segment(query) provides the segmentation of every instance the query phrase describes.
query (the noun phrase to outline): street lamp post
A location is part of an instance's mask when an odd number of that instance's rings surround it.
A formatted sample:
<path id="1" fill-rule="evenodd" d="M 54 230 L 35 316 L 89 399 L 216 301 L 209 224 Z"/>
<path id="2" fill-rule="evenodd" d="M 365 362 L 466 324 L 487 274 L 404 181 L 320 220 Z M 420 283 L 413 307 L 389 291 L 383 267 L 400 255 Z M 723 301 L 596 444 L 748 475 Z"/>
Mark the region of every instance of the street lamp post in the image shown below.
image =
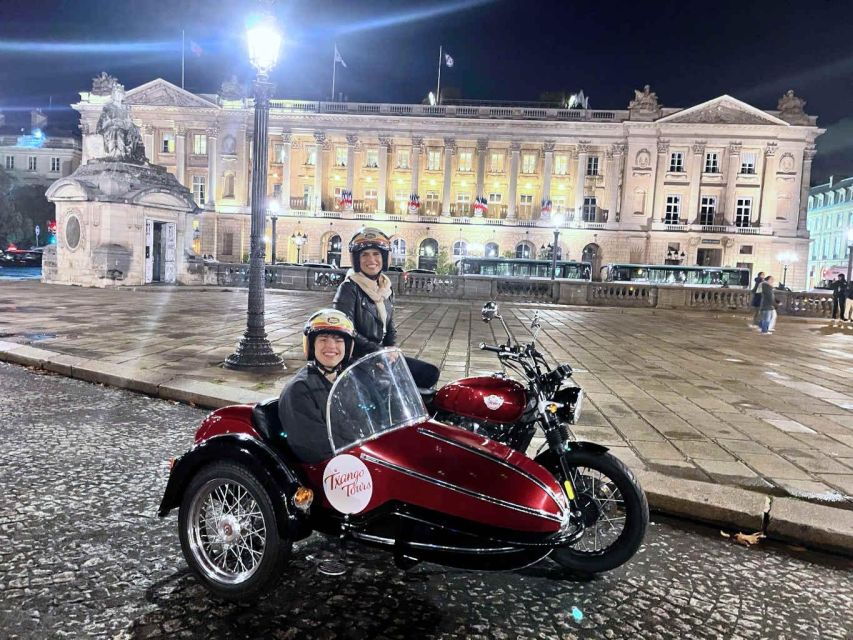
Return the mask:
<path id="1" fill-rule="evenodd" d="M 297 249 L 297 263 L 301 263 L 301 250 L 304 245 L 308 240 L 308 236 L 300 231 L 298 231 L 291 235 L 291 238 L 296 245 Z"/>
<path id="2" fill-rule="evenodd" d="M 778 259 L 783 266 L 783 270 L 782 289 L 786 288 L 786 281 L 787 273 L 789 266 L 796 262 L 798 258 L 794 252 L 790 251 L 786 251 L 779 254 Z"/>
<path id="3" fill-rule="evenodd" d="M 848 230 L 847 238 L 848 240 L 848 258 L 847 275 L 847 279 L 848 283 L 851 282 L 851 276 L 853 276 L 853 228 Z"/>
<path id="4" fill-rule="evenodd" d="M 249 288 L 247 318 L 247 327 L 235 352 L 226 358 L 225 365 L 229 369 L 250 370 L 275 370 L 284 367 L 281 358 L 274 353 L 266 335 L 264 323 L 265 251 L 263 239 L 265 226 L 265 212 L 266 202 L 269 101 L 274 87 L 268 80 L 268 74 L 277 62 L 281 41 L 281 36 L 271 16 L 262 16 L 247 29 L 247 38 L 250 61 L 258 71 L 254 86 L 254 148 L 252 182 Z"/>
<path id="5" fill-rule="evenodd" d="M 278 214 L 279 210 L 279 204 L 277 200 L 272 200 L 269 205 L 271 224 L 271 264 L 275 265 L 277 261 L 277 230 L 276 232 Z"/>
<path id="6" fill-rule="evenodd" d="M 553 218 L 554 228 L 553 232 L 554 234 L 554 238 L 552 250 L 552 257 L 551 280 L 555 280 L 557 265 L 558 242 L 560 233 L 559 228 L 563 222 L 563 216 L 558 214 Z"/>

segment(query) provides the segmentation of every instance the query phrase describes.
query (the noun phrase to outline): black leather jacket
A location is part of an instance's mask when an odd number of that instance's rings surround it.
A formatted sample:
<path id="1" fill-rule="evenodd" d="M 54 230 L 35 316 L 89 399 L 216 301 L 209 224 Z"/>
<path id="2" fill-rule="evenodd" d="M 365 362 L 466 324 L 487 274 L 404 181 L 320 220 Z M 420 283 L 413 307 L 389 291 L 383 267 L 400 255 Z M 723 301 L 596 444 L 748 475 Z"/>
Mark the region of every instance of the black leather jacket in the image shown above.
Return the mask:
<path id="1" fill-rule="evenodd" d="M 312 363 L 304 367 L 289 381 L 280 394 L 278 411 L 281 423 L 286 434 L 288 446 L 298 459 L 306 463 L 315 463 L 333 457 L 326 422 L 326 406 L 332 384 Z"/>
<path id="2" fill-rule="evenodd" d="M 353 358 L 359 358 L 365 355 L 376 351 L 384 347 L 394 346 L 396 341 L 396 331 L 393 320 L 393 294 L 384 301 L 387 317 L 384 333 L 382 323 L 376 305 L 366 293 L 355 283 L 346 279 L 339 287 L 333 302 L 335 308 L 347 314 L 353 321 L 356 332 Z"/>

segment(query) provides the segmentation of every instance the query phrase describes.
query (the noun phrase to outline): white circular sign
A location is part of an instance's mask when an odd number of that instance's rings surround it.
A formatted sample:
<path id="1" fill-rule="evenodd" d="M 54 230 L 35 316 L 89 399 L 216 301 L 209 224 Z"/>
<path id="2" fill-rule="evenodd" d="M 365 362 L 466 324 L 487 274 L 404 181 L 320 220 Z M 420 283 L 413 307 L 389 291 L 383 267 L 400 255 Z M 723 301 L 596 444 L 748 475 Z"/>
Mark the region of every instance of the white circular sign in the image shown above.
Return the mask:
<path id="1" fill-rule="evenodd" d="M 363 462 L 357 457 L 347 454 L 342 454 L 335 457 L 326 465 L 323 475 L 323 491 L 334 509 L 346 514 L 353 514 L 361 512 L 367 505 L 372 497 L 373 487 L 371 474 Z"/>

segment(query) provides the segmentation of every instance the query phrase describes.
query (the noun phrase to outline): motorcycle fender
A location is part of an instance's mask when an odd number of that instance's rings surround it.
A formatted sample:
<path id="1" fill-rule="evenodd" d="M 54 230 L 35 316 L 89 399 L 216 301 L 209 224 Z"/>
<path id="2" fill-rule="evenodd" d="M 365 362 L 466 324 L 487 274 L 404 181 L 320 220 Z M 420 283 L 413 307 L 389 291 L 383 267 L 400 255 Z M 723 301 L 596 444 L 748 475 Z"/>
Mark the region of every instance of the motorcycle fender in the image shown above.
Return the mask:
<path id="1" fill-rule="evenodd" d="M 600 455 L 607 452 L 608 448 L 602 445 L 596 443 L 584 441 L 573 441 L 566 444 L 566 448 L 569 450 L 585 451 L 594 454 Z M 557 468 L 557 463 L 556 458 L 551 450 L 545 450 L 535 458 L 535 461 L 549 470 Z"/>
<path id="2" fill-rule="evenodd" d="M 294 541 L 306 537 L 311 531 L 307 516 L 292 505 L 293 494 L 300 483 L 293 471 L 286 466 L 279 456 L 263 443 L 245 434 L 229 434 L 213 437 L 194 446 L 174 462 L 158 512 L 159 517 L 165 517 L 171 510 L 180 506 L 186 489 L 197 472 L 211 462 L 232 461 L 242 464 L 253 472 L 261 484 L 269 491 L 270 495 L 279 498 L 273 500 L 277 523 L 280 531 L 287 531 Z"/>

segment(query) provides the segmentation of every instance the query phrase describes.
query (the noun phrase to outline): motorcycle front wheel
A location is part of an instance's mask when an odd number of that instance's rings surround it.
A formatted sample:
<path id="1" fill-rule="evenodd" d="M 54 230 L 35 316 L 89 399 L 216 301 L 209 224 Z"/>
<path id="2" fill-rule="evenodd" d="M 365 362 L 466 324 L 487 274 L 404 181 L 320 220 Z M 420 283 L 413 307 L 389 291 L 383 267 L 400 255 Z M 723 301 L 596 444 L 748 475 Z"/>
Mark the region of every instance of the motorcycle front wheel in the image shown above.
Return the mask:
<path id="1" fill-rule="evenodd" d="M 630 470 L 619 460 L 610 454 L 575 450 L 565 453 L 585 527 L 584 535 L 572 545 L 555 549 L 550 557 L 563 567 L 582 574 L 593 574 L 611 570 L 627 562 L 638 550 L 643 540 L 649 521 L 648 503 L 644 492 Z M 562 479 L 562 473 L 553 456 L 547 452 L 537 459 L 557 477 Z"/>
<path id="2" fill-rule="evenodd" d="M 271 496 L 246 467 L 231 462 L 220 462 L 202 468 L 191 481 L 184 494 L 179 513 L 179 536 L 184 557 L 192 570 L 208 589 L 216 595 L 232 601 L 253 601 L 271 590 L 278 582 L 289 559 L 292 541 L 281 537 L 277 525 Z"/>

